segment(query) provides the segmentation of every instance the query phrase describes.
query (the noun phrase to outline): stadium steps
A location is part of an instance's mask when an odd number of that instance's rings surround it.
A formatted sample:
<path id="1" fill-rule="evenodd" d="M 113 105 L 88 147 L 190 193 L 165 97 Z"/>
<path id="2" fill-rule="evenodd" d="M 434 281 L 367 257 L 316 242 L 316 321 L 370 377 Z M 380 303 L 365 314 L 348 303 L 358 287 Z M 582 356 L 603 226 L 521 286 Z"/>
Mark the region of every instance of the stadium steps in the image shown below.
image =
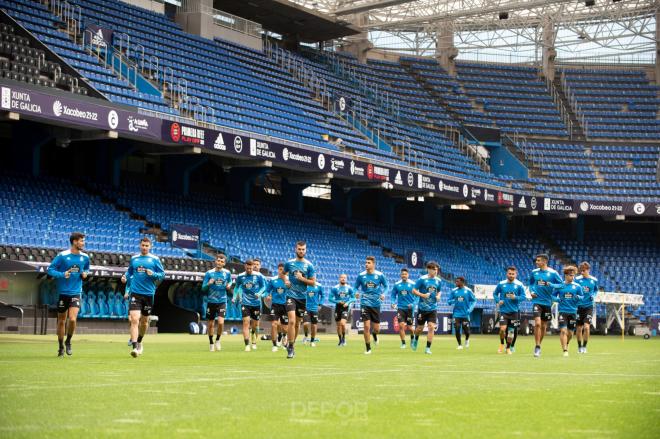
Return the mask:
<path id="1" fill-rule="evenodd" d="M 550 250 L 550 254 L 553 258 L 557 260 L 563 265 L 575 265 L 579 262 L 574 260 L 568 255 L 568 253 L 562 249 L 560 245 L 549 236 L 539 236 L 538 239 L 544 246 Z"/>
<path id="2" fill-rule="evenodd" d="M 453 110 L 445 99 L 426 81 L 424 77 L 414 70 L 410 61 L 405 60 L 401 60 L 400 64 L 412 78 L 416 80 L 434 99 L 451 117 L 460 123 L 464 121 L 464 117 Z"/>
<path id="3" fill-rule="evenodd" d="M 577 141 L 582 141 L 586 140 L 584 129 L 581 124 L 573 107 L 568 99 L 566 95 L 559 75 L 556 75 L 553 81 L 554 87 L 568 114 L 572 124 L 572 129 L 571 138 Z"/>

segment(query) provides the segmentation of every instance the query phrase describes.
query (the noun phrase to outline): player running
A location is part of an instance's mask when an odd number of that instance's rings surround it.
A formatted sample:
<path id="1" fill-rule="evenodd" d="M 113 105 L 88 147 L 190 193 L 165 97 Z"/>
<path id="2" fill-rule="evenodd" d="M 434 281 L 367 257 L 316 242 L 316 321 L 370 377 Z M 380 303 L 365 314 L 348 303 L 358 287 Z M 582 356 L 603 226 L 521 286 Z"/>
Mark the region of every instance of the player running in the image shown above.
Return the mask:
<path id="1" fill-rule="evenodd" d="M 460 276 L 455 279 L 455 287 L 449 295 L 448 304 L 454 306 L 452 316 L 456 338 L 458 343 L 457 349 L 462 351 L 461 336 L 461 327 L 465 336 L 465 348 L 469 348 L 470 326 L 470 315 L 476 304 L 476 298 L 471 290 L 465 286 L 465 278 Z"/>
<path id="2" fill-rule="evenodd" d="M 265 285 L 268 285 L 268 280 L 261 271 L 261 259 L 257 257 L 252 258 L 253 266 L 252 270 L 254 274 L 258 275 L 263 277 Z M 257 330 L 250 332 L 250 339 L 253 346 L 257 346 L 258 336 L 259 321 L 257 321 Z M 260 316 L 263 314 L 270 314 L 270 309 L 265 303 L 261 303 L 260 306 L 261 309 Z"/>
<path id="3" fill-rule="evenodd" d="M 495 302 L 499 307 L 500 315 L 500 329 L 499 333 L 500 339 L 500 346 L 497 353 L 504 353 L 504 342 L 506 337 L 506 353 L 510 355 L 515 348 L 515 343 L 517 336 L 517 331 L 520 324 L 520 303 L 526 299 L 524 285 L 517 278 L 517 270 L 515 266 L 508 266 L 506 273 L 506 279 L 500 282 L 496 287 L 493 293 L 493 298 Z"/>
<path id="4" fill-rule="evenodd" d="M 576 331 L 578 346 L 578 354 L 587 354 L 587 345 L 590 335 L 590 330 L 594 305 L 594 300 L 598 292 L 598 279 L 590 275 L 591 265 L 587 262 L 581 262 L 579 266 L 580 275 L 575 277 L 575 282 L 581 286 L 583 290 L 583 298 L 578 305 L 577 314 L 577 327 Z"/>
<path id="5" fill-rule="evenodd" d="M 266 281 L 264 276 L 253 271 L 254 265 L 252 259 L 245 260 L 245 271 L 237 276 L 234 282 L 234 293 L 233 302 L 240 300 L 243 325 L 242 329 L 246 352 L 257 349 L 256 336 L 253 338 L 251 348 L 250 345 L 250 333 L 256 334 L 261 313 L 261 297 L 266 288 Z"/>
<path id="6" fill-rule="evenodd" d="M 335 320 L 337 328 L 337 333 L 339 340 L 338 346 L 346 346 L 346 326 L 349 315 L 350 304 L 355 302 L 355 292 L 354 288 L 347 284 L 347 274 L 341 274 L 339 278 L 339 283 L 332 288 L 330 293 L 329 300 L 330 302 L 335 303 Z"/>
<path id="7" fill-rule="evenodd" d="M 266 292 L 266 296 L 270 298 L 271 336 L 273 346 L 271 351 L 276 352 L 281 344 L 282 340 L 286 333 L 286 327 L 288 324 L 288 316 L 286 310 L 286 296 L 290 283 L 288 279 L 284 274 L 284 263 L 278 263 L 278 274 L 272 278 L 268 279 Z"/>
<path id="8" fill-rule="evenodd" d="M 127 272 L 121 277 L 121 282 L 126 284 L 124 299 L 130 296 L 129 305 L 130 337 L 132 348 L 130 355 L 135 358 L 143 353 L 142 340 L 147 331 L 149 318 L 153 305 L 154 296 L 158 282 L 165 278 L 165 273 L 160 259 L 150 252 L 152 246 L 150 238 L 143 237 L 140 242 L 140 253 L 132 256 Z"/>
<path id="9" fill-rule="evenodd" d="M 569 357 L 568 348 L 576 323 L 578 304 L 583 300 L 583 288 L 577 283 L 573 281 L 577 270 L 575 266 L 568 266 L 563 269 L 565 279 L 563 284 L 553 284 L 553 302 L 559 302 L 558 313 L 559 313 L 558 320 L 560 331 L 560 341 L 563 351 L 563 357 Z"/>
<path id="10" fill-rule="evenodd" d="M 206 272 L 202 284 L 202 291 L 207 294 L 207 303 L 206 316 L 208 327 L 208 334 L 211 352 L 220 351 L 221 347 L 220 339 L 223 332 L 227 301 L 227 292 L 230 291 L 232 281 L 230 271 L 224 268 L 226 263 L 226 256 L 220 252 L 215 258 L 216 267 Z M 216 335 L 215 342 L 213 340 L 215 321 L 217 318 L 218 324 Z"/>
<path id="11" fill-rule="evenodd" d="M 319 307 L 322 303 L 324 297 L 323 288 L 321 284 L 317 282 L 315 285 L 308 287 L 306 301 L 306 316 L 310 321 L 304 323 L 305 326 L 309 325 L 310 335 L 311 335 L 310 342 L 310 347 L 316 347 L 316 343 L 318 340 L 316 339 L 318 323 L 318 313 Z"/>
<path id="12" fill-rule="evenodd" d="M 284 268 L 284 274 L 288 276 L 291 286 L 287 292 L 286 307 L 288 315 L 288 335 L 287 358 L 291 359 L 295 357 L 295 351 L 294 347 L 300 324 L 302 322 L 306 308 L 306 295 L 307 287 L 315 284 L 316 280 L 316 276 L 315 269 L 312 263 L 305 258 L 307 247 L 305 241 L 297 241 L 295 249 L 296 257 L 286 262 Z"/>
<path id="13" fill-rule="evenodd" d="M 416 302 L 416 298 L 412 291 L 416 284 L 409 278 L 409 273 L 407 268 L 402 268 L 400 272 L 400 280 L 395 283 L 391 291 L 391 307 L 397 311 L 397 319 L 399 326 L 399 332 L 401 343 L 401 349 L 405 349 L 406 345 L 405 336 L 406 330 L 410 330 L 411 344 L 412 347 L 414 340 L 413 320 L 414 316 L 414 306 Z"/>
<path id="14" fill-rule="evenodd" d="M 65 348 L 67 355 L 72 356 L 71 340 L 76 329 L 77 317 L 79 312 L 83 280 L 89 276 L 90 262 L 88 255 L 83 252 L 85 241 L 85 235 L 79 232 L 72 232 L 69 238 L 71 249 L 62 251 L 56 256 L 48 267 L 47 274 L 55 279 L 58 293 L 57 321 L 58 351 L 58 357 L 64 357 Z M 66 325 L 66 341 L 64 338 Z"/>
<path id="15" fill-rule="evenodd" d="M 535 344 L 534 357 L 540 357 L 541 353 L 541 344 L 547 331 L 548 322 L 552 319 L 551 309 L 553 289 L 551 284 L 561 284 L 562 280 L 557 271 L 548 266 L 549 256 L 546 254 L 538 254 L 535 259 L 536 268 L 532 272 L 528 283 L 532 299 L 535 324 L 534 329 Z"/>
<path id="16" fill-rule="evenodd" d="M 388 290 L 388 283 L 386 277 L 379 271 L 375 271 L 376 260 L 374 256 L 367 256 L 365 263 L 366 270 L 360 273 L 357 278 L 354 285 L 356 292 L 356 298 L 361 298 L 361 320 L 364 325 L 365 355 L 371 355 L 371 347 L 370 338 L 373 333 L 374 342 L 378 345 L 378 335 L 380 324 L 380 309 L 381 303 L 384 298 L 383 291 Z M 358 292 L 361 288 L 362 293 Z"/>
<path id="17" fill-rule="evenodd" d="M 419 336 L 422 332 L 425 324 L 428 324 L 427 338 L 427 342 L 425 350 L 425 354 L 432 354 L 431 349 L 437 318 L 437 305 L 440 299 L 441 293 L 441 280 L 438 276 L 440 268 L 438 264 L 434 261 L 430 261 L 426 264 L 427 274 L 419 278 L 415 284 L 412 293 L 420 298 L 415 331 L 411 346 L 414 352 L 417 348 Z"/>

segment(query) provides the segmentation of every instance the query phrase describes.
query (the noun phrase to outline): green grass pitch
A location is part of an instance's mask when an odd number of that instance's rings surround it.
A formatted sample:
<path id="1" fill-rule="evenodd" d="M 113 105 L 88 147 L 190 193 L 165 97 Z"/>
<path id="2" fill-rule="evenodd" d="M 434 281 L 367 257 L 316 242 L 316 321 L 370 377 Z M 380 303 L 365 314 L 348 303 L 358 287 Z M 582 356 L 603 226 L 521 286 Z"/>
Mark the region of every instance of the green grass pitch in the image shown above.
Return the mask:
<path id="1" fill-rule="evenodd" d="M 533 338 L 520 336 L 517 353 L 510 356 L 496 354 L 498 340 L 491 336 L 473 336 L 469 350 L 456 351 L 453 337 L 436 337 L 431 356 L 423 354 L 424 336 L 417 352 L 399 349 L 398 336 L 383 336 L 372 356 L 364 356 L 362 338 L 353 335 L 344 349 L 336 347 L 336 337 L 324 336 L 316 349 L 299 344 L 295 360 L 286 360 L 284 350 L 273 354 L 270 342 L 260 341 L 258 351 L 245 353 L 240 336 L 224 336 L 222 352 L 210 353 L 206 336 L 160 334 L 145 337 L 143 357 L 131 359 L 126 336 L 82 335 L 74 337 L 74 356 L 56 359 L 56 337 L 0 335 L 0 438 L 29 437 L 121 437 L 306 438 L 424 438 L 461 437 L 498 438 L 525 437 L 580 438 L 591 437 L 660 438 L 660 346 L 656 339 L 592 337 L 587 356 L 578 356 L 572 342 L 570 358 L 562 358 L 558 336 L 547 336 L 540 359 L 532 358 Z"/>

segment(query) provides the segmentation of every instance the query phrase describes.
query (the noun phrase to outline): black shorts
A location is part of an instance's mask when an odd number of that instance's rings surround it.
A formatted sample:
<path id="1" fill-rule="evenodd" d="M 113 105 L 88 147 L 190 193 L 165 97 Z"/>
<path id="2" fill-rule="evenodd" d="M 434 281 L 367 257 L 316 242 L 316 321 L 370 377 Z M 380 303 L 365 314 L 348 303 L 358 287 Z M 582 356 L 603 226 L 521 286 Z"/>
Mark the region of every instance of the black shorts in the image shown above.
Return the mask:
<path id="1" fill-rule="evenodd" d="M 151 314 L 153 303 L 153 296 L 131 293 L 129 300 L 129 311 L 140 311 L 143 316 L 148 316 Z"/>
<path id="2" fill-rule="evenodd" d="M 261 308 L 258 304 L 257 306 L 241 305 L 241 310 L 242 318 L 246 318 L 248 317 L 252 320 L 256 320 L 258 321 L 261 315 Z"/>
<path id="3" fill-rule="evenodd" d="M 285 304 L 280 304 L 272 303 L 270 311 L 271 321 L 279 320 L 282 325 L 288 325 L 288 316 Z"/>
<path id="4" fill-rule="evenodd" d="M 470 323 L 470 319 L 469 318 L 465 318 L 455 317 L 457 318 L 453 318 L 454 327 L 455 326 L 461 326 L 468 325 L 468 327 Z"/>
<path id="5" fill-rule="evenodd" d="M 380 312 L 379 308 L 363 306 L 361 309 L 360 319 L 362 322 L 369 321 L 376 323 L 380 323 Z"/>
<path id="6" fill-rule="evenodd" d="M 341 305 L 337 304 L 335 308 L 334 316 L 335 320 L 335 322 L 340 322 L 338 321 L 344 320 L 348 321 L 349 319 L 349 307 L 346 305 Z"/>
<path id="7" fill-rule="evenodd" d="M 397 319 L 400 325 L 401 323 L 405 324 L 412 327 L 413 323 L 414 313 L 412 308 L 398 308 L 397 311 Z"/>
<path id="8" fill-rule="evenodd" d="M 510 313 L 506 314 L 501 314 L 500 317 L 499 322 L 500 326 L 506 325 L 507 327 L 511 327 L 518 328 L 520 325 L 520 314 L 518 313 Z"/>
<path id="9" fill-rule="evenodd" d="M 304 322 L 308 322 L 312 324 L 318 324 L 318 312 L 316 311 L 305 311 L 304 320 Z"/>
<path id="10" fill-rule="evenodd" d="M 435 325 L 437 321 L 437 311 L 419 311 L 417 314 L 416 324 L 421 327 L 422 327 L 427 323 Z"/>
<path id="11" fill-rule="evenodd" d="M 577 322 L 578 325 L 586 325 L 584 324 L 590 325 L 592 320 L 593 311 L 593 307 L 578 307 Z"/>
<path id="12" fill-rule="evenodd" d="M 289 296 L 286 300 L 286 309 L 287 313 L 295 310 L 297 318 L 302 318 L 306 310 L 306 299 L 296 299 Z"/>
<path id="13" fill-rule="evenodd" d="M 549 321 L 552 319 L 551 306 L 537 304 L 533 304 L 533 314 L 534 318 L 540 317 L 542 321 Z"/>
<path id="14" fill-rule="evenodd" d="M 558 320 L 558 325 L 560 329 L 565 328 L 572 331 L 575 330 L 576 322 L 576 314 L 559 313 Z"/>
<path id="15" fill-rule="evenodd" d="M 65 313 L 70 308 L 80 308 L 80 304 L 81 296 L 79 295 L 66 295 L 60 294 L 58 299 L 57 306 L 57 313 Z"/>
<path id="16" fill-rule="evenodd" d="M 226 308 L 226 303 L 207 303 L 206 317 L 207 321 L 215 320 L 217 318 L 225 318 Z"/>

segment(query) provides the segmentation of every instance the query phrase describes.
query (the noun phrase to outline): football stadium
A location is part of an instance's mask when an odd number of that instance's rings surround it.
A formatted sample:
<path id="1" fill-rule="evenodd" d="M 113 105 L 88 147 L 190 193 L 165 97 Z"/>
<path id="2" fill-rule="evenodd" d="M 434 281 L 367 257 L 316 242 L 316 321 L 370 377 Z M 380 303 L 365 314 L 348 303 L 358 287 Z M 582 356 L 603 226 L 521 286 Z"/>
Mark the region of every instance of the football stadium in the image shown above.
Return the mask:
<path id="1" fill-rule="evenodd" d="M 649 0 L 0 0 L 0 438 L 75 437 L 427 438 L 437 437 L 660 438 L 660 125 L 660 1 Z"/>

